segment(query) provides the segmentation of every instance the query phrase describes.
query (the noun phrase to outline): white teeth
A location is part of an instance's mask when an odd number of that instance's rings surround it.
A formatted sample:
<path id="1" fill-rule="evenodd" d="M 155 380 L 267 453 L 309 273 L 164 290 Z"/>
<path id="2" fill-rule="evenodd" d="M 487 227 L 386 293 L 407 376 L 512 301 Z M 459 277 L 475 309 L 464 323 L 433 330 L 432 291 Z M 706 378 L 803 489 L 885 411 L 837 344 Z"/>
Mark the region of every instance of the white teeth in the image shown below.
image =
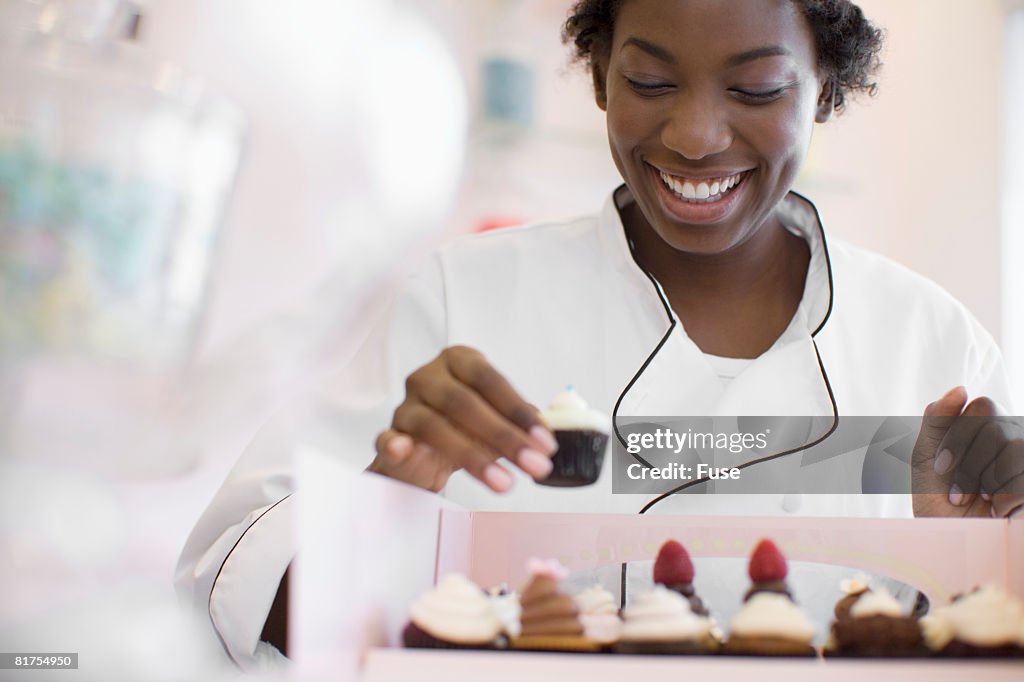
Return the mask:
<path id="1" fill-rule="evenodd" d="M 716 201 L 720 199 L 729 191 L 738 185 L 742 177 L 742 173 L 727 177 L 708 181 L 692 181 L 683 179 L 660 172 L 661 179 L 673 192 L 684 199 L 694 201 Z"/>

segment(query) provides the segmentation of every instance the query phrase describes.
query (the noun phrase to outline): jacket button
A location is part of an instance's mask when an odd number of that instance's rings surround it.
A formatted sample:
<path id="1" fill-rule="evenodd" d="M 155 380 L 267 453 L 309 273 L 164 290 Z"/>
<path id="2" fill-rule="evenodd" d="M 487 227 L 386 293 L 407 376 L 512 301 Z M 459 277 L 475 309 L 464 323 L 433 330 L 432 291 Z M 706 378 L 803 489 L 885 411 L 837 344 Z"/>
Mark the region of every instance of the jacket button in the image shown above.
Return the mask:
<path id="1" fill-rule="evenodd" d="M 798 493 L 788 493 L 783 496 L 781 505 L 783 510 L 788 513 L 794 513 L 798 511 L 802 505 L 802 495 Z"/>

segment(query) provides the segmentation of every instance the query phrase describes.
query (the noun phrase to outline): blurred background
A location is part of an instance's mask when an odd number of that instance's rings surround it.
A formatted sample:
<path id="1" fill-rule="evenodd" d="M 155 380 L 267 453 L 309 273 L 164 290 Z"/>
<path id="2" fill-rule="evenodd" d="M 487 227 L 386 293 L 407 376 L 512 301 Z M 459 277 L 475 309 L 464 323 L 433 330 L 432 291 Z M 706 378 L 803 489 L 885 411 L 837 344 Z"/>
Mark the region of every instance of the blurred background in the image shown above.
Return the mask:
<path id="1" fill-rule="evenodd" d="M 464 233 L 596 212 L 619 180 L 608 153 L 602 114 L 593 103 L 588 74 L 571 64 L 558 36 L 569 0 L 137 0 L 0 0 L 0 505 L 0 578 L 9 587 L 0 603 L 0 650 L 83 650 L 132 679 L 186 679 L 221 660 L 174 611 L 170 577 L 185 536 L 249 439 L 274 408 L 354 350 L 393 286 L 433 247 Z M 1024 0 L 860 0 L 865 12 L 888 32 L 880 95 L 852 103 L 846 114 L 819 128 L 798 189 L 816 201 L 831 234 L 888 255 L 936 281 L 965 303 L 1002 344 L 1024 406 L 1024 128 Z M 189 653 L 158 674 L 151 662 L 170 642 Z M 109 632 L 90 626 L 96 612 L 109 615 Z"/>

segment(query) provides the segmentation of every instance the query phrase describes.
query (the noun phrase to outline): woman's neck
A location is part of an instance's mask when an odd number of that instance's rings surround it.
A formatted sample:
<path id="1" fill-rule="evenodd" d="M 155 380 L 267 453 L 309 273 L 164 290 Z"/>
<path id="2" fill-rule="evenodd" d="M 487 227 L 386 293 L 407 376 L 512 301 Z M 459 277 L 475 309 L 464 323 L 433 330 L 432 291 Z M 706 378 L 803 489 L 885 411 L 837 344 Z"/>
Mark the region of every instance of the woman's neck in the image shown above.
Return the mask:
<path id="1" fill-rule="evenodd" d="M 623 211 L 623 218 L 634 247 L 634 256 L 640 265 L 658 280 L 687 333 L 704 352 L 727 357 L 756 357 L 768 349 L 789 325 L 802 297 L 810 255 L 807 242 L 787 230 L 777 218 L 771 218 L 743 243 L 724 253 L 712 254 L 696 254 L 679 251 L 667 245 L 649 225 L 636 204 L 631 202 Z"/>

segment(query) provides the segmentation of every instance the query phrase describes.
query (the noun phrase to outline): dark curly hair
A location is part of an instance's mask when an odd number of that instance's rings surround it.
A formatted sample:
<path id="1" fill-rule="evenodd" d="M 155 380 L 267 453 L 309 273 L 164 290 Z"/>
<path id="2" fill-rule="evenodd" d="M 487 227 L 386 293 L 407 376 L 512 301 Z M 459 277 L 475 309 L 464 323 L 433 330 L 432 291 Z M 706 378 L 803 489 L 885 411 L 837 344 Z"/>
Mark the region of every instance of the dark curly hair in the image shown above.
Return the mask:
<path id="1" fill-rule="evenodd" d="M 829 77 L 834 93 L 835 111 L 844 111 L 848 94 L 864 92 L 873 97 L 878 87 L 875 77 L 881 66 L 880 54 L 883 42 L 883 32 L 869 21 L 858 6 L 850 0 L 794 0 L 801 8 L 813 30 L 818 58 L 818 67 Z M 624 0 L 579 0 L 572 8 L 562 30 L 563 43 L 572 45 L 575 59 L 594 71 L 597 60 L 607 55 L 610 49 L 615 20 Z"/>

